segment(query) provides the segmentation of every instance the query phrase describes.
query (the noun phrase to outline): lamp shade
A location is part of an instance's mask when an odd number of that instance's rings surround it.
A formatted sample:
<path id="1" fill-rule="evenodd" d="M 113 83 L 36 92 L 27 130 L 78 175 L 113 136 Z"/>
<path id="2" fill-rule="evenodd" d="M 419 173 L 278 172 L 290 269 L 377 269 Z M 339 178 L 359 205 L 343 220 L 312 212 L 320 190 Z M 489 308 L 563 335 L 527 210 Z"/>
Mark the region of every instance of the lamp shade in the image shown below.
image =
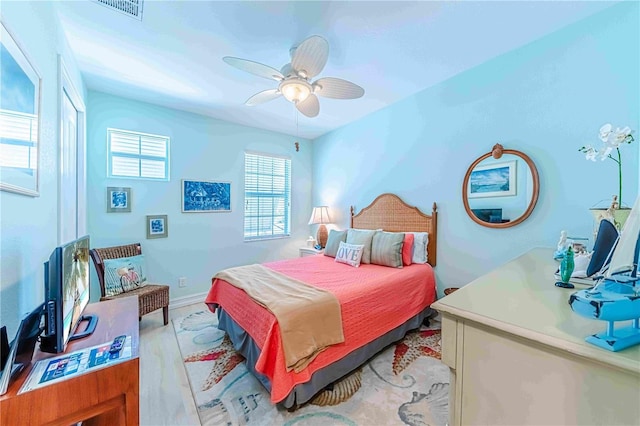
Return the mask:
<path id="1" fill-rule="evenodd" d="M 328 238 L 328 232 L 325 224 L 332 223 L 328 213 L 328 206 L 319 206 L 313 208 L 312 214 L 309 223 L 310 225 L 315 224 L 319 224 L 317 232 L 317 240 L 319 245 L 323 248 L 326 246 L 326 242 Z"/>
<path id="2" fill-rule="evenodd" d="M 329 215 L 327 206 L 317 206 L 319 207 L 314 207 L 308 224 L 327 224 L 331 223 Z"/>

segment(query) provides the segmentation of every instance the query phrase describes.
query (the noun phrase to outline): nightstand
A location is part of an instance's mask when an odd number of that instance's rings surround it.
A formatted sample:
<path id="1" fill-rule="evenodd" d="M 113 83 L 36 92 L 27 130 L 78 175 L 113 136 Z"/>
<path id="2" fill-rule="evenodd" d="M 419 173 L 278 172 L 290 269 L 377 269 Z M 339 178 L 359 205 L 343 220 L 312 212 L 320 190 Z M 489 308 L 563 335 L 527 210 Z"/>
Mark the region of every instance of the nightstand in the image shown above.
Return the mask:
<path id="1" fill-rule="evenodd" d="M 318 254 L 322 254 L 325 250 L 319 250 L 312 247 L 303 247 L 299 248 L 299 253 L 300 257 L 310 256 Z"/>

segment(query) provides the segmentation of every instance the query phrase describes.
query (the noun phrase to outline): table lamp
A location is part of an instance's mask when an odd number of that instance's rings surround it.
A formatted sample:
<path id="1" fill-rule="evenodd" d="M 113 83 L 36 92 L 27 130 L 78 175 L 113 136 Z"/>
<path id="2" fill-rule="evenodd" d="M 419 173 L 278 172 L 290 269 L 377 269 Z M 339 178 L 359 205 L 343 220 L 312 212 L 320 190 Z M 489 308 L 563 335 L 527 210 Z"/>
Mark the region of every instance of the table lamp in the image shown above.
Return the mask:
<path id="1" fill-rule="evenodd" d="M 320 246 L 324 248 L 326 244 L 328 236 L 328 232 L 325 224 L 331 223 L 331 221 L 328 212 L 328 206 L 319 206 L 313 208 L 312 214 L 309 223 L 310 225 L 315 224 L 319 225 L 317 232 L 317 241 Z"/>

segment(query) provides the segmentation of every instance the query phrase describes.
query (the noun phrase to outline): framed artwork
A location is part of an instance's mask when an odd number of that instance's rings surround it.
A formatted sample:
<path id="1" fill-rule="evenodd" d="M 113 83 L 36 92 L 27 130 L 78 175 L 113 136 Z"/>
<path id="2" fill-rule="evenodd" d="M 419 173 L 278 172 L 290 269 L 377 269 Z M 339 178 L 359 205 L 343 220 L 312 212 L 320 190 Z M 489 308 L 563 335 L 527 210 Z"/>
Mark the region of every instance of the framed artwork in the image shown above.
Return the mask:
<path id="1" fill-rule="evenodd" d="M 231 212 L 231 182 L 202 181 L 190 180 L 182 179 L 182 212 Z"/>
<path id="2" fill-rule="evenodd" d="M 124 187 L 107 187 L 107 212 L 112 213 L 131 212 L 131 189 Z"/>
<path id="3" fill-rule="evenodd" d="M 0 132 L 0 190 L 8 191 L 30 196 L 39 196 L 38 180 L 40 112 L 41 78 L 21 47 L 2 22 L 0 37 L 0 99 L 0 128 L 7 130 Z"/>
<path id="4" fill-rule="evenodd" d="M 168 235 L 168 226 L 167 215 L 146 215 L 147 229 L 147 239 L 162 238 L 166 238 Z"/>
<path id="5" fill-rule="evenodd" d="M 512 161 L 476 166 L 471 173 L 469 181 L 468 198 L 498 197 L 503 196 L 512 196 L 516 195 L 516 160 Z"/>

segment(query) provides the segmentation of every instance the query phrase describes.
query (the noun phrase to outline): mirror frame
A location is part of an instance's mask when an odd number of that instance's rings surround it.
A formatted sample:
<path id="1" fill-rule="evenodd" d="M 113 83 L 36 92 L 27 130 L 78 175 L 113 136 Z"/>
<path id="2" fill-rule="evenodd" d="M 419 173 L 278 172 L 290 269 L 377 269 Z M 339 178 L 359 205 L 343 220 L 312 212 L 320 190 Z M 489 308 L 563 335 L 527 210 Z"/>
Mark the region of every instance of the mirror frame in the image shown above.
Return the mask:
<path id="1" fill-rule="evenodd" d="M 499 229 L 512 227 L 518 225 L 529 217 L 536 205 L 539 195 L 539 177 L 537 169 L 532 159 L 522 152 L 517 150 L 507 149 L 503 149 L 500 144 L 496 144 L 493 148 L 491 152 L 483 155 L 473 162 L 466 172 L 463 183 L 462 189 L 464 206 L 467 213 L 472 220 L 482 226 Z M 476 166 L 482 161 L 492 156 L 497 159 L 501 158 L 503 154 L 510 154 L 515 155 L 523 159 L 529 167 L 532 175 L 533 187 L 532 198 L 526 211 L 519 217 L 511 221 L 503 223 L 491 223 L 483 221 L 474 215 L 470 207 L 467 194 L 467 190 L 471 173 Z"/>

